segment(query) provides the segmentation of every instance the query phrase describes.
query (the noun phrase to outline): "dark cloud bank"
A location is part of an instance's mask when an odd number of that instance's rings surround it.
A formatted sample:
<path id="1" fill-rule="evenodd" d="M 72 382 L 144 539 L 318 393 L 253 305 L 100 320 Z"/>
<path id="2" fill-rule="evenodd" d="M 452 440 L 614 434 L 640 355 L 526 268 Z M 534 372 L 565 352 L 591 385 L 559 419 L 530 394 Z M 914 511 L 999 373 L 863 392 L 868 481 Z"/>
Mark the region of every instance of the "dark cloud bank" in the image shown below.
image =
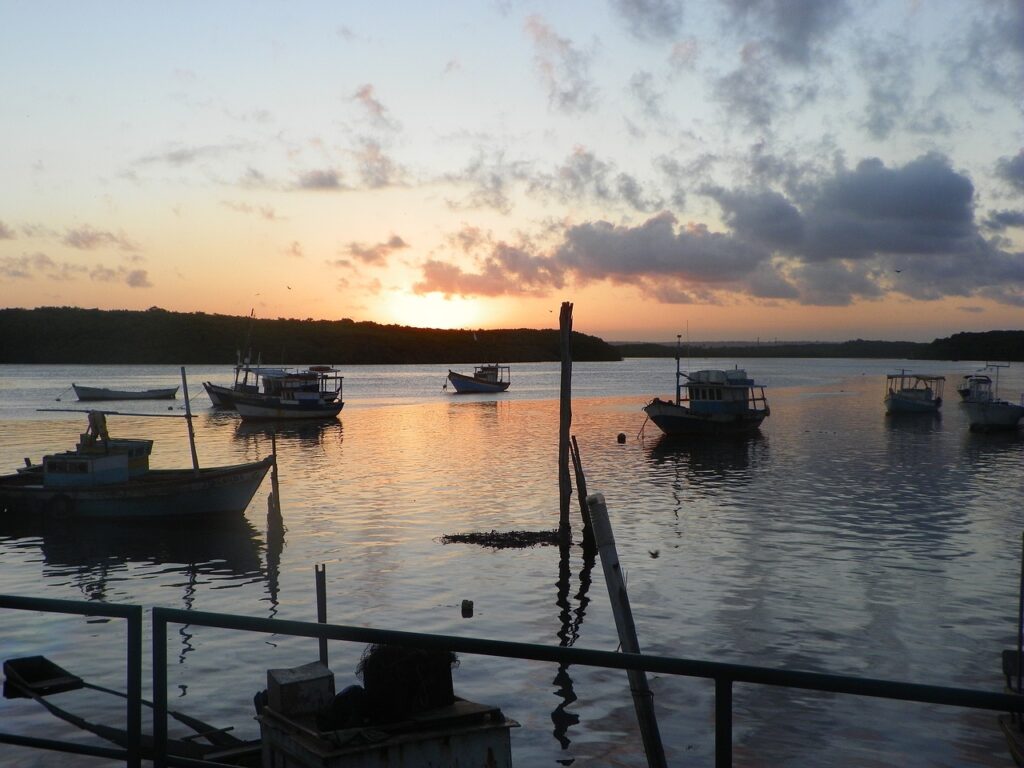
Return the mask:
<path id="1" fill-rule="evenodd" d="M 761 301 L 792 300 L 805 304 L 842 305 L 895 292 L 919 300 L 976 296 L 1024 306 L 1024 253 L 1007 251 L 1000 237 L 986 239 L 976 218 L 974 183 L 942 155 L 931 152 L 901 166 L 888 167 L 879 159 L 866 159 L 853 168 L 841 167 L 815 185 L 788 194 L 766 187 L 727 188 L 708 185 L 697 190 L 718 205 L 726 230 L 718 233 L 701 224 L 687 224 L 665 210 L 634 226 L 595 221 L 564 225 L 554 246 L 541 251 L 527 243 L 512 244 L 477 235 L 462 249 L 476 259 L 477 269 L 468 271 L 437 258 L 426 263 L 416 291 L 466 295 L 543 294 L 572 280 L 579 284 L 601 280 L 636 286 L 645 293 L 666 302 L 714 302 L 733 291 Z M 1002 211 L 990 215 L 983 225 L 991 231 L 1021 225 L 1021 211 Z M 1016 179 L 1014 159 L 1004 163 L 1007 180 Z"/>

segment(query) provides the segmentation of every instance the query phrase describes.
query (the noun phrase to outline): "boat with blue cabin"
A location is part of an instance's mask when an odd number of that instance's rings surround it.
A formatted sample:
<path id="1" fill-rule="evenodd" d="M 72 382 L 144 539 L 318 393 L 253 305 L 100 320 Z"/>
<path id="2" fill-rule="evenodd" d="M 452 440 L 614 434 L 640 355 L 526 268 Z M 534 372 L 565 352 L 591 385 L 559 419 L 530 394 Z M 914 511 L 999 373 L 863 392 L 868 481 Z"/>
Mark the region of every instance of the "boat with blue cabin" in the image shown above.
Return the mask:
<path id="1" fill-rule="evenodd" d="M 945 376 L 914 374 L 901 369 L 900 373 L 888 374 L 886 378 L 886 393 L 883 400 L 888 414 L 907 413 L 937 413 L 942 404 L 942 398 Z"/>
<path id="2" fill-rule="evenodd" d="M 756 383 L 744 370 L 737 367 L 731 370 L 705 369 L 686 374 L 680 370 L 680 356 L 676 356 L 676 392 L 674 402 L 655 398 L 642 409 L 662 432 L 668 435 L 703 435 L 749 433 L 758 430 L 764 419 L 770 415 L 770 409 L 766 398 L 764 385 Z"/>
<path id="3" fill-rule="evenodd" d="M 259 374 L 260 387 L 256 393 L 234 391 L 232 398 L 235 408 L 243 419 L 325 419 L 337 417 L 344 405 L 342 394 L 343 378 L 338 370 L 326 365 L 314 365 L 305 370 L 295 371 L 288 369 L 260 369 Z"/>
<path id="4" fill-rule="evenodd" d="M 505 392 L 510 387 L 510 365 L 484 364 L 475 367 L 472 376 L 449 370 L 445 387 L 447 390 L 447 382 L 451 382 L 456 394 L 487 393 Z"/>
<path id="5" fill-rule="evenodd" d="M 0 511 L 6 514 L 40 514 L 57 518 L 95 518 L 142 519 L 176 517 L 196 518 L 218 514 L 240 513 L 245 510 L 274 461 L 272 456 L 253 462 L 227 466 L 199 468 L 196 461 L 189 469 L 150 469 L 149 461 L 154 441 L 146 439 L 111 438 L 107 431 L 105 416 L 111 412 L 93 411 L 89 413 L 89 427 L 73 450 L 45 455 L 39 465 L 28 461 L 15 474 L 0 476 Z"/>

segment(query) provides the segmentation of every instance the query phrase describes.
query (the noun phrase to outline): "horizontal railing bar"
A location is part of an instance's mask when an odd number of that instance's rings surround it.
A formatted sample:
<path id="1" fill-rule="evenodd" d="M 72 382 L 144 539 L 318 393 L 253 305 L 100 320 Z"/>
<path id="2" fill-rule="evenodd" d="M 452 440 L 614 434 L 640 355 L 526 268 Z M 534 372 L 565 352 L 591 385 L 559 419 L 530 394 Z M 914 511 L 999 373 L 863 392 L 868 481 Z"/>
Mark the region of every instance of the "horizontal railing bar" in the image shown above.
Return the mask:
<path id="1" fill-rule="evenodd" d="M 153 611 L 154 622 L 199 625 L 226 629 L 368 643 L 384 643 L 481 655 L 620 669 L 634 669 L 659 673 L 863 696 L 1000 711 L 1024 711 L 1024 697 L 1011 694 L 810 672 L 781 670 L 762 667 L 641 654 L 631 654 L 574 647 L 559 647 L 517 642 L 276 619 L 268 619 L 218 613 L 155 607 Z"/>
<path id="2" fill-rule="evenodd" d="M 0 594 L 0 608 L 95 616 L 118 618 L 132 618 L 142 611 L 138 605 L 109 603 L 97 601 L 79 601 L 48 598 L 28 597 Z"/>
<path id="3" fill-rule="evenodd" d="M 36 749 L 42 749 L 89 756 L 114 759 L 125 762 L 128 758 L 128 751 L 120 748 L 93 746 L 62 741 L 18 735 L 4 732 L 0 732 L 0 743 Z"/>

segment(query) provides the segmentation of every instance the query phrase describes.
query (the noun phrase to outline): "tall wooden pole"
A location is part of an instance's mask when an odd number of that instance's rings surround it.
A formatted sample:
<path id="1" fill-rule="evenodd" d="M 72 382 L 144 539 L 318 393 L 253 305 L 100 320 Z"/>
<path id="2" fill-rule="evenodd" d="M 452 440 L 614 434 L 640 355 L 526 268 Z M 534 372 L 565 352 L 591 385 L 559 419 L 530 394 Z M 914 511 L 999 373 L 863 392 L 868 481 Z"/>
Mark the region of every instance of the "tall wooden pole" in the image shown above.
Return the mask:
<path id="1" fill-rule="evenodd" d="M 604 497 L 600 493 L 587 496 L 587 502 L 596 543 L 600 557 L 621 647 L 624 652 L 640 654 L 640 648 L 626 590 L 625 580 L 619 564 L 615 543 Z M 643 670 L 627 670 L 628 677 L 648 764 L 651 768 L 665 768 L 667 764 L 653 705 L 653 695 L 648 685 L 646 674 Z"/>
<path id="2" fill-rule="evenodd" d="M 563 544 L 568 544 L 571 536 L 570 517 L 571 484 L 569 467 L 571 415 L 572 325 L 572 302 L 562 302 L 560 313 L 561 384 L 560 389 L 560 418 L 558 462 L 560 502 L 559 536 Z"/>

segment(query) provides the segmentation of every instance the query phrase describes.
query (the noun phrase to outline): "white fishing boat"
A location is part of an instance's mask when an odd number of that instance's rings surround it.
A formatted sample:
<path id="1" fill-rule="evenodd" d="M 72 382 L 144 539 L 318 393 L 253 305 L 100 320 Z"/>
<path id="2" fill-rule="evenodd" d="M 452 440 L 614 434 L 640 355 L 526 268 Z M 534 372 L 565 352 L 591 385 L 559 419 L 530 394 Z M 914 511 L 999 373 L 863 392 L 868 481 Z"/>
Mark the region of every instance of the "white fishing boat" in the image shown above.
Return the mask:
<path id="1" fill-rule="evenodd" d="M 240 513 L 245 510 L 273 462 L 273 457 L 250 463 L 202 468 L 150 469 L 149 462 L 153 441 L 146 439 L 111 438 L 107 431 L 105 416 L 113 412 L 91 411 L 89 415 L 89 427 L 72 450 L 45 455 L 40 463 L 32 464 L 26 458 L 26 465 L 13 474 L 0 476 L 0 513 L 42 515 L 59 520 L 104 518 L 139 519 L 182 517 L 194 519 L 216 514 Z"/>
<path id="2" fill-rule="evenodd" d="M 936 413 L 942 405 L 942 398 L 945 376 L 914 374 L 901 369 L 900 373 L 888 374 L 886 378 L 886 393 L 883 400 L 888 414 L 907 413 Z"/>
<path id="3" fill-rule="evenodd" d="M 336 417 L 343 408 L 342 391 L 343 378 L 338 371 L 330 366 L 317 365 L 301 371 L 279 369 L 274 371 L 264 370 L 260 372 L 261 389 L 256 393 L 233 393 L 234 407 L 243 419 L 320 419 Z"/>
<path id="4" fill-rule="evenodd" d="M 968 415 L 970 430 L 981 431 L 1011 430 L 1017 428 L 1024 417 L 1024 395 L 1021 395 L 1020 403 L 1014 403 L 998 397 L 998 386 L 999 368 L 1008 366 L 1002 365 L 990 365 L 996 372 L 996 381 L 994 385 L 990 377 L 986 376 L 972 378 L 968 395 L 961 404 Z"/>
<path id="5" fill-rule="evenodd" d="M 991 379 L 988 375 L 980 373 L 964 374 L 957 389 L 957 391 L 962 400 L 967 400 L 971 395 L 972 386 L 976 383 L 986 382 L 991 385 Z"/>
<path id="6" fill-rule="evenodd" d="M 493 393 L 506 391 L 510 385 L 510 366 L 494 364 L 476 365 L 472 376 L 449 370 L 445 386 L 447 390 L 447 383 L 451 382 L 456 394 Z"/>
<path id="7" fill-rule="evenodd" d="M 667 435 L 698 435 L 748 433 L 756 431 L 770 412 L 763 385 L 757 383 L 742 369 L 735 367 L 731 370 L 707 369 L 686 373 L 680 370 L 680 356 L 677 348 L 676 363 L 676 389 L 674 402 L 654 398 L 643 409 L 652 422 Z"/>

